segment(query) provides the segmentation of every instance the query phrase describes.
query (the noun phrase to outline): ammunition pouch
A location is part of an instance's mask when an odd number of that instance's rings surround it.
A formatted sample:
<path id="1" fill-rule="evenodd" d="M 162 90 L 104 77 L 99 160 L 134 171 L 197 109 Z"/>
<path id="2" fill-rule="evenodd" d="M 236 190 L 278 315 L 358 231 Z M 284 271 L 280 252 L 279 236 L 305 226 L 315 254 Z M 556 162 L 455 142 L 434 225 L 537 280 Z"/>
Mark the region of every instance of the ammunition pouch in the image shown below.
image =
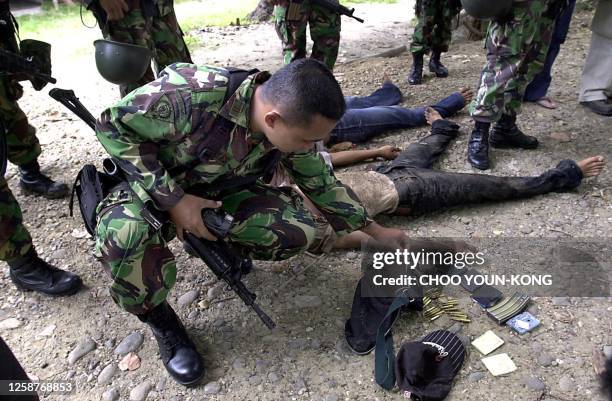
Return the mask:
<path id="1" fill-rule="evenodd" d="M 36 66 L 39 73 L 45 74 L 50 76 L 52 68 L 51 59 L 51 45 L 46 42 L 31 39 L 21 40 L 20 46 L 22 58 L 31 59 Z M 30 80 L 35 90 L 39 91 L 44 88 L 48 82 L 39 78 L 33 78 Z"/>
<path id="2" fill-rule="evenodd" d="M 122 182 L 118 177 L 104 172 L 99 172 L 94 165 L 86 164 L 79 172 L 74 183 L 70 201 L 70 216 L 73 216 L 74 196 L 77 196 L 80 211 L 87 231 L 91 236 L 95 236 L 95 230 L 97 222 L 97 215 L 96 211 L 99 204 L 111 191 L 116 186 Z M 106 161 L 111 159 L 104 159 Z"/>

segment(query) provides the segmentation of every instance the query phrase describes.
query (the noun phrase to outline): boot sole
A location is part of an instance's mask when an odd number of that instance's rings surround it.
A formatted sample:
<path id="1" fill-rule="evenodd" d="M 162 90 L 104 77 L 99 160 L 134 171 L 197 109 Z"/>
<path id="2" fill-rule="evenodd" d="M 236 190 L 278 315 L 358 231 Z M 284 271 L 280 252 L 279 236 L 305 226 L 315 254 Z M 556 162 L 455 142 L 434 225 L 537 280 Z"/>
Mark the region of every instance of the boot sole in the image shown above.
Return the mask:
<path id="1" fill-rule="evenodd" d="M 528 146 L 522 146 L 516 145 L 493 143 L 495 142 L 490 141 L 490 146 L 494 148 L 501 149 L 523 149 L 532 150 L 538 148 L 539 144 L 539 143 L 534 144 L 536 145 Z"/>
<path id="2" fill-rule="evenodd" d="M 69 296 L 76 294 L 82 287 L 82 282 L 80 286 L 73 288 L 66 292 L 53 294 L 49 293 L 36 289 L 28 288 L 17 282 L 10 276 L 11 280 L 15 286 L 19 291 L 26 292 L 34 292 L 55 298 Z"/>
<path id="3" fill-rule="evenodd" d="M 47 199 L 53 200 L 55 199 L 59 199 L 63 198 L 67 196 L 69 192 L 63 193 L 53 194 L 49 194 L 37 192 L 30 189 L 28 189 L 22 186 L 20 186 L 22 193 L 26 195 L 37 196 L 41 196 Z"/>

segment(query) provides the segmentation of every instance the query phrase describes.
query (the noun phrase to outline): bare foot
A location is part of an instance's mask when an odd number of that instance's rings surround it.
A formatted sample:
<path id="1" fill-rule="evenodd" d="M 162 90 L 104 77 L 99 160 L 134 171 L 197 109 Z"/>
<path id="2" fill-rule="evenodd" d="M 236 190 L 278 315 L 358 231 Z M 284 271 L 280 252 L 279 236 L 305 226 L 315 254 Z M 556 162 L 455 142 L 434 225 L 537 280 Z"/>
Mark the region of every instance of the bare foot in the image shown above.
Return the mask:
<path id="1" fill-rule="evenodd" d="M 595 157 L 590 157 L 582 160 L 577 163 L 582 172 L 584 177 L 591 177 L 599 175 L 605 166 L 605 162 L 603 156 L 593 156 Z"/>
<path id="2" fill-rule="evenodd" d="M 461 88 L 459 92 L 464 99 L 464 103 L 467 104 L 472 100 L 474 94 L 472 89 L 470 88 Z"/>
<path id="3" fill-rule="evenodd" d="M 434 121 L 443 119 L 439 112 L 437 111 L 431 107 L 427 107 L 425 111 L 425 116 L 426 120 L 429 125 L 432 125 Z"/>

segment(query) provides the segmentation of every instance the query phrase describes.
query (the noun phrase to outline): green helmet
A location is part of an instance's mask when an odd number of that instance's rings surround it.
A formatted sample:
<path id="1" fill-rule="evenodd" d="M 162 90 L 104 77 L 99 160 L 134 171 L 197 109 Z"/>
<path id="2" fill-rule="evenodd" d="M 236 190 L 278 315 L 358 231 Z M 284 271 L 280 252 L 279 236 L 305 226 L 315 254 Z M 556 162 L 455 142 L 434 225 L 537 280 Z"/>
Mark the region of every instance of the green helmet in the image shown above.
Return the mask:
<path id="1" fill-rule="evenodd" d="M 499 18 L 509 14 L 512 8 L 513 0 L 461 0 L 462 5 L 467 14 L 477 19 L 488 19 Z"/>
<path id="2" fill-rule="evenodd" d="M 110 82 L 119 85 L 123 85 L 136 82 L 143 76 L 149 67 L 151 62 L 151 51 L 147 48 L 142 46 L 101 39 L 94 41 L 96 65 L 101 76 Z"/>

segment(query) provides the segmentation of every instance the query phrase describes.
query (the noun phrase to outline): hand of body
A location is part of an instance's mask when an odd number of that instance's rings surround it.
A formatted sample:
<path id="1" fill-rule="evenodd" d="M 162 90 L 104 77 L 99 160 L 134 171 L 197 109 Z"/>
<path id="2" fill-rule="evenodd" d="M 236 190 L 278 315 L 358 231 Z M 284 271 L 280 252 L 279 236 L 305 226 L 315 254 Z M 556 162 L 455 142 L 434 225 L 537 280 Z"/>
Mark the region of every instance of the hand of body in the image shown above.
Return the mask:
<path id="1" fill-rule="evenodd" d="M 378 157 L 382 157 L 386 160 L 393 160 L 398 157 L 401 151 L 401 149 L 397 147 L 389 145 L 385 145 L 377 149 L 378 153 Z"/>
<path id="2" fill-rule="evenodd" d="M 127 11 L 129 11 L 129 8 L 125 0 L 99 0 L 101 6 L 106 13 L 109 21 L 114 21 L 122 19 Z"/>
<path id="3" fill-rule="evenodd" d="M 176 227 L 177 236 L 182 242 L 185 230 L 197 236 L 214 242 L 217 238 L 208 231 L 202 219 L 202 209 L 208 208 L 215 209 L 221 206 L 221 202 L 206 199 L 195 196 L 186 193 L 177 204 L 169 210 L 170 216 Z"/>

